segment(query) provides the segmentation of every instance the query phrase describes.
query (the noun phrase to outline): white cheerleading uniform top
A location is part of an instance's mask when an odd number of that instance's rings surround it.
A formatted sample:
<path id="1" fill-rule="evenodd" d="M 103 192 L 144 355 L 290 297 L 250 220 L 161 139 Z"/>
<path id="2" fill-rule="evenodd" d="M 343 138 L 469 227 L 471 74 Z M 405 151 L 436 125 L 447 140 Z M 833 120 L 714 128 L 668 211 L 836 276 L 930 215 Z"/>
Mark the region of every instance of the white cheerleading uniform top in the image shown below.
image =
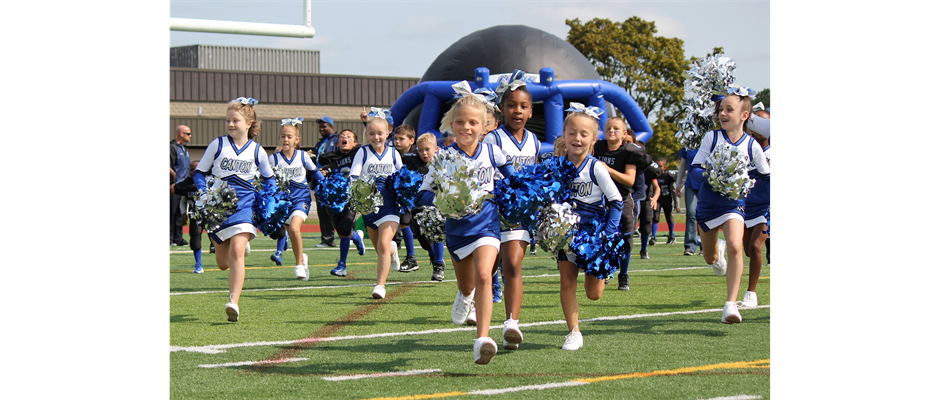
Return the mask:
<path id="1" fill-rule="evenodd" d="M 358 179 L 359 176 L 368 173 L 375 177 L 388 176 L 402 168 L 401 156 L 393 146 L 386 146 L 383 154 L 378 154 L 374 149 L 371 144 L 361 146 L 355 155 L 349 171 L 349 176 L 351 180 Z"/>
<path id="2" fill-rule="evenodd" d="M 705 168 L 711 155 L 717 144 L 724 142 L 739 149 L 748 159 L 747 168 L 751 178 L 760 177 L 769 179 L 770 167 L 759 143 L 746 133 L 735 142 L 731 141 L 724 130 L 717 130 L 705 134 L 698 152 L 691 165 Z M 697 212 L 698 223 L 706 232 L 724 223 L 727 219 L 732 218 L 744 221 L 744 211 L 745 199 L 732 200 L 714 191 L 704 178 L 699 193 Z"/>
<path id="3" fill-rule="evenodd" d="M 290 186 L 305 187 L 308 185 L 306 177 L 306 171 L 313 171 L 317 169 L 315 164 L 306 152 L 295 149 L 292 159 L 287 158 L 283 151 L 272 154 L 269 158 L 269 163 L 273 169 L 275 167 L 280 167 L 284 169 L 291 183 Z"/>
<path id="4" fill-rule="evenodd" d="M 505 154 L 498 148 L 491 144 L 483 142 L 478 145 L 475 154 L 469 155 L 460 149 L 455 142 L 439 151 L 446 151 L 479 161 L 482 165 L 477 170 L 477 175 L 482 189 L 488 192 L 492 192 L 495 186 L 493 177 L 499 168 L 509 163 Z M 432 191 L 431 186 L 432 179 L 430 170 L 426 175 L 419 190 L 425 190 Z"/>
<path id="5" fill-rule="evenodd" d="M 210 143 L 205 152 L 196 170 L 227 180 L 231 184 L 245 184 L 250 189 L 256 170 L 260 170 L 262 177 L 268 178 L 273 176 L 273 170 L 270 165 L 266 152 L 259 144 L 249 139 L 241 149 L 236 148 L 234 142 L 230 136 L 222 136 Z"/>
<path id="6" fill-rule="evenodd" d="M 521 143 L 516 140 L 515 136 L 508 132 L 505 126 L 500 127 L 488 133 L 484 138 L 483 142 L 494 144 L 503 152 L 508 160 L 518 172 L 522 166 L 529 165 L 533 165 L 538 163 L 538 155 L 540 144 L 535 134 L 528 130 L 524 130 L 524 136 Z"/>
<path id="7" fill-rule="evenodd" d="M 569 191 L 575 203 L 575 211 L 584 218 L 588 213 L 602 215 L 606 213 L 605 201 L 619 201 L 623 200 L 619 190 L 610 176 L 605 164 L 589 154 L 578 169 L 578 175 L 569 185 Z"/>

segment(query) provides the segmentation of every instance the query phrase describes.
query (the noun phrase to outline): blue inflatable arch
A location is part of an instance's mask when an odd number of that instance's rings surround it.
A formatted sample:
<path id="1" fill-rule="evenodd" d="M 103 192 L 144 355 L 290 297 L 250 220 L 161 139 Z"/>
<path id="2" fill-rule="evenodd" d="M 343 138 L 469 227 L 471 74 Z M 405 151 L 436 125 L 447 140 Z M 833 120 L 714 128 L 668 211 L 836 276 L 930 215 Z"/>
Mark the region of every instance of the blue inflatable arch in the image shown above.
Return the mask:
<path id="1" fill-rule="evenodd" d="M 553 69 L 546 67 L 539 70 L 539 82 L 526 85 L 534 102 L 544 102 L 545 134 L 546 139 L 542 144 L 541 153 L 553 151 L 553 142 L 562 132 L 565 113 L 564 108 L 566 99 L 586 100 L 586 105 L 598 107 L 607 111 L 607 101 L 619 109 L 636 135 L 638 140 L 647 143 L 652 136 L 653 131 L 645 115 L 636 102 L 623 88 L 603 80 L 571 80 L 555 81 Z M 419 105 L 423 103 L 416 131 L 419 135 L 430 131 L 440 137 L 441 133 L 438 129 L 442 115 L 442 109 L 444 104 L 454 98 L 455 94 L 451 86 L 458 81 L 428 81 L 417 84 L 406 91 L 395 101 L 390 110 L 394 121 L 404 121 L 409 112 Z M 476 68 L 474 81 L 469 83 L 473 91 L 484 86 L 495 90 L 499 82 L 490 82 L 490 71 L 486 68 Z M 600 116 L 599 125 L 603 127 L 609 116 L 605 113 Z"/>

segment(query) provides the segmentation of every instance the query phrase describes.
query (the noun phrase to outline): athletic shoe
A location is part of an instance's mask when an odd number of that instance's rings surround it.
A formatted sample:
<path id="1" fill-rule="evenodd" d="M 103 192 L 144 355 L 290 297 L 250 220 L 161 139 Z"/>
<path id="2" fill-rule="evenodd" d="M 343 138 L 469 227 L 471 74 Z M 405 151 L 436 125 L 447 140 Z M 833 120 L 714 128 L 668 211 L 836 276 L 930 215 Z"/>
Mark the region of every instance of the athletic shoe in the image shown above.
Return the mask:
<path id="1" fill-rule="evenodd" d="M 497 352 L 497 346 L 494 340 L 489 337 L 484 337 L 480 338 L 477 338 L 474 343 L 474 363 L 481 365 L 486 365 Z"/>
<path id="2" fill-rule="evenodd" d="M 504 349 L 513 350 L 517 350 L 523 339 L 523 335 L 521 331 L 518 327 L 518 320 L 508 319 L 504 322 L 503 335 L 504 342 L 503 345 Z"/>
<path id="3" fill-rule="evenodd" d="M 317 244 L 316 247 L 321 248 L 332 248 L 336 247 L 335 241 L 330 240 L 332 241 L 321 241 L 321 243 Z"/>
<path id="4" fill-rule="evenodd" d="M 245 250 L 245 256 L 247 256 L 249 255 L 251 250 L 250 243 L 246 243 Z"/>
<path id="5" fill-rule="evenodd" d="M 390 242 L 393 249 L 393 253 L 391 257 L 391 270 L 401 271 L 401 264 L 400 259 L 398 253 L 398 247 L 396 246 L 394 241 Z M 402 272 L 407 272 L 406 270 Z"/>
<path id="6" fill-rule="evenodd" d="M 729 301 L 725 303 L 721 320 L 722 323 L 729 324 L 733 324 L 742 322 L 742 317 L 738 310 L 735 301 Z"/>
<path id="7" fill-rule="evenodd" d="M 237 304 L 232 301 L 233 294 L 230 294 L 230 301 L 225 304 L 225 311 L 228 317 L 228 322 L 237 322 L 239 315 L 239 309 Z"/>
<path id="8" fill-rule="evenodd" d="M 579 331 L 573 331 L 566 335 L 564 343 L 562 347 L 563 350 L 568 350 L 572 351 L 580 349 L 583 345 L 583 337 Z"/>
<path id="9" fill-rule="evenodd" d="M 372 295 L 373 299 L 384 299 L 386 294 L 385 286 L 383 285 L 376 285 L 373 290 Z"/>
<path id="10" fill-rule="evenodd" d="M 357 241 L 353 240 L 354 243 L 356 247 L 357 251 L 360 256 L 364 255 L 365 250 L 363 240 L 364 242 L 364 235 L 363 231 L 359 230 L 356 231 L 360 239 L 361 240 Z"/>
<path id="11" fill-rule="evenodd" d="M 530 246 L 529 254 L 533 256 L 537 255 L 537 250 L 535 245 L 534 244 L 530 244 L 529 248 Z"/>
<path id="12" fill-rule="evenodd" d="M 475 307 L 475 303 L 472 303 L 470 307 L 470 308 L 466 322 L 466 324 L 472 326 L 476 326 L 477 324 L 477 320 Z"/>
<path id="13" fill-rule="evenodd" d="M 196 263 L 195 265 L 194 263 L 194 268 L 193 273 L 198 274 L 200 274 L 204 272 L 201 263 Z"/>
<path id="14" fill-rule="evenodd" d="M 419 269 L 419 265 L 418 265 L 414 255 L 406 255 L 404 262 L 400 268 L 400 272 L 408 272 L 415 271 Z"/>
<path id="15" fill-rule="evenodd" d="M 214 254 L 215 252 L 215 248 L 214 243 L 210 243 L 210 254 Z"/>
<path id="16" fill-rule="evenodd" d="M 176 240 L 175 245 L 180 246 L 185 246 L 189 245 L 189 243 L 183 239 L 181 239 L 177 241 Z"/>
<path id="17" fill-rule="evenodd" d="M 330 272 L 330 274 L 335 276 L 344 277 L 346 276 L 346 263 L 342 261 L 339 261 L 337 266 L 333 269 Z"/>
<path id="18" fill-rule="evenodd" d="M 719 261 L 713 264 L 709 264 L 709 265 L 713 270 L 716 276 L 724 276 L 726 273 L 726 266 L 723 266 L 721 262 Z"/>
<path id="19" fill-rule="evenodd" d="M 431 280 L 437 282 L 443 281 L 444 277 L 444 272 L 445 266 L 443 263 L 439 264 L 434 263 L 432 267 L 433 269 Z"/>
<path id="20" fill-rule="evenodd" d="M 295 272 L 295 278 L 301 280 L 306 281 L 309 279 L 308 268 L 303 264 L 306 264 L 306 254 L 303 254 L 302 264 L 296 264 L 294 268 Z"/>
<path id="21" fill-rule="evenodd" d="M 471 309 L 474 295 L 474 291 L 472 291 L 470 295 L 466 297 L 458 291 L 452 306 L 452 322 L 457 325 L 462 325 L 466 322 Z"/>
<path id="22" fill-rule="evenodd" d="M 675 243 L 676 241 L 675 236 L 671 235 L 670 235 L 667 240 L 666 244 L 669 245 L 671 245 Z"/>
<path id="23" fill-rule="evenodd" d="M 270 258 L 277 266 L 281 266 L 282 264 L 282 252 L 278 251 L 275 252 L 275 253 L 270 256 Z"/>
<path id="24" fill-rule="evenodd" d="M 648 252 L 644 251 L 641 251 L 640 254 L 640 259 L 650 259 Z"/>
<path id="25" fill-rule="evenodd" d="M 686 249 L 683 255 L 688 256 L 694 256 L 696 252 L 691 249 Z"/>
<path id="26" fill-rule="evenodd" d="M 742 307 L 758 307 L 758 301 L 756 292 L 746 291 L 743 297 L 741 304 Z"/>
<path id="27" fill-rule="evenodd" d="M 656 237 L 651 235 L 649 240 L 648 243 L 649 246 L 654 246 L 656 243 Z"/>
<path id="28" fill-rule="evenodd" d="M 302 264 L 304 269 L 305 275 L 305 277 L 301 280 L 304 281 L 308 281 L 309 277 L 310 277 L 309 270 L 308 261 L 308 257 L 306 254 L 302 253 Z"/>
<path id="29" fill-rule="evenodd" d="M 629 279 L 628 274 L 618 274 L 618 290 L 630 291 L 629 283 Z"/>

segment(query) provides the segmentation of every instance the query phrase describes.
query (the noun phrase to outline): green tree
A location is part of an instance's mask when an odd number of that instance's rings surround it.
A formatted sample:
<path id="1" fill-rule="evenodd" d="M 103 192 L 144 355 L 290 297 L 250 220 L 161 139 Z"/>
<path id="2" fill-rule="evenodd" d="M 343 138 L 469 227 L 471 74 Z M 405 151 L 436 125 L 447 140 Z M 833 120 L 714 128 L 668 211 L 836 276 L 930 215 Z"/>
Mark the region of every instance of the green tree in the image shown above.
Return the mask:
<path id="1" fill-rule="evenodd" d="M 753 101 L 754 105 L 761 101 L 766 109 L 770 107 L 770 88 L 766 88 L 758 92 Z"/>
<path id="2" fill-rule="evenodd" d="M 654 128 L 654 138 L 646 145 L 653 158 L 662 157 L 674 160 L 680 147 L 675 137 L 676 123 L 682 114 L 681 104 L 684 93 L 684 83 L 683 72 L 689 68 L 689 60 L 684 57 L 684 43 L 682 39 L 657 36 L 656 22 L 646 21 L 634 16 L 623 22 L 613 22 L 607 19 L 596 18 L 583 23 L 579 19 L 565 20 L 570 29 L 566 40 L 582 53 L 592 64 L 603 79 L 623 87 L 638 104 Z"/>

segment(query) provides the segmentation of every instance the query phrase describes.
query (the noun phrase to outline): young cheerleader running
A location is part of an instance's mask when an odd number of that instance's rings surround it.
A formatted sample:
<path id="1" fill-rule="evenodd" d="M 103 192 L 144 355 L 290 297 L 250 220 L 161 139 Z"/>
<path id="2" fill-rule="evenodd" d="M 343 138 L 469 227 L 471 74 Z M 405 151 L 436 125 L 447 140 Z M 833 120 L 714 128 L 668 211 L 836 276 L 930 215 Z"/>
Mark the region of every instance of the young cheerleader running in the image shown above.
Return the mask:
<path id="1" fill-rule="evenodd" d="M 382 114 L 369 119 L 367 123 L 366 134 L 369 144 L 362 146 L 356 153 L 350 171 L 350 182 L 357 180 L 362 174 L 368 174 L 376 178 L 376 185 L 384 192 L 384 179 L 377 179 L 387 177 L 402 167 L 401 157 L 397 150 L 393 147 L 386 146 L 390 126 Z M 394 253 L 392 240 L 398 228 L 400 220 L 400 205 L 383 192 L 384 201 L 378 212 L 368 214 L 363 216 L 370 238 L 378 256 L 377 267 L 377 283 L 372 293 L 372 297 L 376 299 L 384 299 L 386 294 L 385 286 Z"/>
<path id="2" fill-rule="evenodd" d="M 618 233 L 620 227 L 623 204 L 620 192 L 611 177 L 605 164 L 592 156 L 593 146 L 597 139 L 598 123 L 595 115 L 591 115 L 576 107 L 565 119 L 563 135 L 565 139 L 566 156 L 578 169 L 579 176 L 573 180 L 569 187 L 575 204 L 574 211 L 581 217 L 581 225 L 596 218 L 604 218 L 606 234 Z M 579 327 L 579 311 L 576 292 L 579 268 L 575 263 L 576 259 L 574 254 L 561 251 L 558 256 L 558 265 L 560 273 L 560 297 L 562 308 L 569 332 L 561 349 L 568 350 L 577 350 L 583 346 L 583 340 Z M 588 300 L 598 300 L 602 296 L 606 282 L 594 276 L 585 274 L 584 287 Z"/>
<path id="3" fill-rule="evenodd" d="M 331 275 L 342 277 L 346 277 L 346 262 L 349 251 L 350 238 L 355 245 L 359 256 L 364 255 L 363 231 L 352 231 L 358 214 L 348 202 L 342 212 L 336 213 L 327 206 L 327 211 L 340 239 L 340 257 L 335 268 L 330 271 Z M 329 169 L 330 175 L 337 174 L 342 174 L 348 177 L 353 160 L 359 149 L 356 136 L 353 131 L 347 129 L 340 132 L 337 144 L 338 150 L 321 155 L 320 160 L 323 167 Z"/>
<path id="4" fill-rule="evenodd" d="M 762 251 L 768 236 L 768 228 L 770 213 L 770 180 L 769 175 L 764 175 L 755 170 L 750 170 L 749 174 L 751 178 L 756 180 L 755 185 L 745 199 L 745 220 L 744 243 L 745 254 L 749 257 L 749 271 L 748 288 L 742 298 L 741 305 L 745 307 L 756 307 L 758 303 L 756 291 L 762 268 Z M 770 139 L 749 129 L 746 131 L 761 145 L 768 167 L 770 166 Z M 755 116 L 769 119 L 770 116 L 768 112 L 762 110 L 754 112 Z"/>
<path id="5" fill-rule="evenodd" d="M 487 364 L 497 351 L 497 344 L 488 336 L 493 307 L 492 292 L 492 270 L 498 254 L 500 242 L 498 212 L 494 201 L 485 201 L 479 213 L 458 219 L 447 218 L 445 222 L 446 242 L 452 258 L 458 289 L 452 308 L 452 321 L 459 326 L 466 322 L 475 300 L 476 308 L 477 338 L 474 343 L 474 363 Z M 443 150 L 479 161 L 483 165 L 478 171 L 479 182 L 482 190 L 493 191 L 493 175 L 497 169 L 506 177 L 513 175 L 514 170 L 503 153 L 493 145 L 479 142 L 486 119 L 486 109 L 493 106 L 476 95 L 465 95 L 458 100 L 442 119 L 442 127 L 450 127 L 450 131 L 456 134 L 457 141 Z M 423 181 L 418 200 L 418 205 L 431 206 L 435 196 L 431 188 L 433 179 L 429 173 Z"/>
<path id="6" fill-rule="evenodd" d="M 704 168 L 717 144 L 724 142 L 740 149 L 748 158 L 749 170 L 755 170 L 769 178 L 770 170 L 760 145 L 743 131 L 743 127 L 751 113 L 751 99 L 748 95 L 729 94 L 720 103 L 719 119 L 722 129 L 705 134 L 698 152 L 693 162 L 692 174 L 701 180 L 697 210 L 698 223 L 701 230 L 702 253 L 707 264 L 712 267 L 717 276 L 726 274 L 727 296 L 720 322 L 728 324 L 740 323 L 743 319 L 737 308 L 736 302 L 743 271 L 744 199 L 732 200 L 714 191 L 707 179 L 703 178 Z M 725 240 L 719 240 L 717 227 L 724 231 Z M 728 253 L 728 262 L 723 258 L 726 249 Z"/>
<path id="7" fill-rule="evenodd" d="M 535 134 L 525 128 L 526 121 L 533 115 L 531 94 L 527 90 L 524 82 L 517 80 L 509 83 L 501 93 L 499 108 L 504 116 L 505 123 L 486 135 L 483 142 L 493 144 L 501 150 L 516 170 L 525 165 L 533 165 L 537 163 L 540 144 Z M 524 337 L 518 326 L 523 292 L 521 268 L 526 249 L 532 240 L 527 229 L 518 226 L 500 231 L 500 258 L 494 268 L 493 285 L 498 287 L 498 273 L 501 269 L 505 286 L 503 299 L 505 304 L 505 320 L 503 330 L 503 349 L 517 350 Z M 515 77 L 525 73 L 517 70 Z M 500 288 L 495 288 L 494 296 L 498 294 Z"/>
<path id="8" fill-rule="evenodd" d="M 307 171 L 312 171 L 314 183 L 320 181 L 324 178 L 308 154 L 297 149 L 301 141 L 299 125 L 302 125 L 303 118 L 287 119 L 281 120 L 281 128 L 279 136 L 282 150 L 270 155 L 269 162 L 272 168 L 280 166 L 285 169 L 289 180 L 288 188 L 291 206 L 288 222 L 287 231 L 296 262 L 294 269 L 296 279 L 307 281 L 309 277 L 308 257 L 303 252 L 302 238 L 300 229 L 307 216 L 312 203 L 310 188 L 306 176 Z M 278 256 L 283 251 L 282 242 L 287 242 L 279 239 L 277 252 Z"/>
<path id="9" fill-rule="evenodd" d="M 266 187 L 274 185 L 274 173 L 269 164 L 267 155 L 260 145 L 252 140 L 260 133 L 261 123 L 253 107 L 258 101 L 254 99 L 241 97 L 228 103 L 226 118 L 227 136 L 221 136 L 209 144 L 194 174 L 194 180 L 198 189 L 206 190 L 206 175 L 210 174 L 226 181 L 239 198 L 236 211 L 220 224 L 219 228 L 208 233 L 216 248 L 216 259 L 220 270 L 229 270 L 229 301 L 225 305 L 225 311 L 230 322 L 237 322 L 239 317 L 239 309 L 238 305 L 245 277 L 245 255 L 248 242 L 255 237 L 256 228 L 252 219 L 252 211 L 255 190 L 252 184 L 256 171 L 260 171 Z"/>

